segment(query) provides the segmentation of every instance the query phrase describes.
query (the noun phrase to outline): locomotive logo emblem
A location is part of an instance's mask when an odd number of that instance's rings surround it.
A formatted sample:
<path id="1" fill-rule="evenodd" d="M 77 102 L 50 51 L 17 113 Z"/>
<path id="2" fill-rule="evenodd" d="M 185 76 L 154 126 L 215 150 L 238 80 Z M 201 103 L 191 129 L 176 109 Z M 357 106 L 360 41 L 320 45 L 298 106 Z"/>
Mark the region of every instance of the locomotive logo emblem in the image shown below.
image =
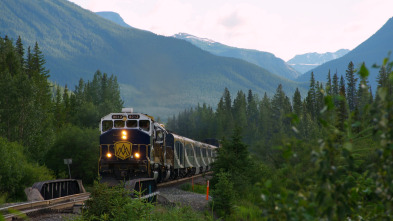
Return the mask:
<path id="1" fill-rule="evenodd" d="M 115 152 L 115 156 L 123 160 L 127 159 L 127 158 L 131 157 L 132 143 L 128 142 L 116 142 L 114 146 Z"/>

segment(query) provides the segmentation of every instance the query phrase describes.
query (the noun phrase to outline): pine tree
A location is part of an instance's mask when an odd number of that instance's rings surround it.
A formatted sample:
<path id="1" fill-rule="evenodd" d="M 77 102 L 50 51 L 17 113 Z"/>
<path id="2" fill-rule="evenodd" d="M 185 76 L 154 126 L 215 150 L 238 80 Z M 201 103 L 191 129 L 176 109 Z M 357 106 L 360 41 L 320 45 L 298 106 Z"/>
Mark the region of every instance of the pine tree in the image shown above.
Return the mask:
<path id="1" fill-rule="evenodd" d="M 325 85 L 327 95 L 332 95 L 333 93 L 333 88 L 331 87 L 333 87 L 331 78 L 330 69 L 329 69 L 328 73 L 326 87 Z"/>
<path id="2" fill-rule="evenodd" d="M 41 75 L 42 77 L 46 79 L 49 78 L 49 70 L 46 69 L 44 65 L 45 65 L 46 61 L 45 62 L 44 56 L 38 45 L 38 43 L 36 42 L 34 47 L 33 52 L 31 59 L 32 70 L 33 74 L 34 72 Z"/>
<path id="3" fill-rule="evenodd" d="M 315 119 L 317 115 L 316 114 L 316 93 L 316 88 L 314 76 L 313 71 L 311 74 L 310 84 L 310 88 L 307 95 L 306 99 L 306 103 L 307 111 L 313 119 Z"/>
<path id="4" fill-rule="evenodd" d="M 251 89 L 248 91 L 247 102 L 247 128 L 245 131 L 245 138 L 248 143 L 250 143 L 250 141 L 255 139 L 259 132 L 258 131 L 258 127 L 257 125 L 259 121 L 258 102 L 258 97 L 254 94 L 253 93 Z"/>
<path id="5" fill-rule="evenodd" d="M 348 101 L 349 109 L 351 111 L 355 109 L 357 105 L 356 94 L 356 84 L 358 79 L 356 78 L 355 77 L 354 63 L 350 62 L 346 71 L 347 88 L 347 92 L 346 96 Z"/>
<path id="6" fill-rule="evenodd" d="M 341 131 L 345 130 L 344 129 L 344 125 L 345 121 L 348 117 L 348 114 L 346 96 L 345 91 L 346 91 L 345 87 L 345 83 L 343 78 L 341 75 L 340 84 L 340 94 L 341 98 L 339 101 L 339 103 L 337 111 L 337 123 L 336 121 L 337 128 Z"/>
<path id="7" fill-rule="evenodd" d="M 247 107 L 246 98 L 244 92 L 240 90 L 240 92 L 239 90 L 235 99 L 234 98 L 233 109 L 233 114 L 234 122 L 236 126 L 242 129 L 242 131 L 245 131 L 247 124 Z"/>
<path id="8" fill-rule="evenodd" d="M 20 61 L 23 68 L 24 66 L 24 62 L 25 64 L 24 57 L 24 49 L 22 41 L 20 36 L 18 36 L 18 38 L 16 42 L 16 48 L 18 55 L 19 53 Z"/>
<path id="9" fill-rule="evenodd" d="M 271 132 L 272 124 L 272 119 L 270 116 L 272 115 L 272 111 L 271 102 L 265 91 L 262 101 L 260 103 L 260 108 L 259 106 L 260 113 L 259 120 L 260 118 L 259 126 L 259 130 L 261 135 L 266 138 L 270 138 L 271 136 L 272 130 Z"/>
<path id="10" fill-rule="evenodd" d="M 298 88 L 297 87 L 293 97 L 293 108 L 294 114 L 295 114 L 300 118 L 302 115 L 303 110 L 302 112 L 302 110 L 303 106 L 301 98 L 301 96 L 300 92 Z"/>

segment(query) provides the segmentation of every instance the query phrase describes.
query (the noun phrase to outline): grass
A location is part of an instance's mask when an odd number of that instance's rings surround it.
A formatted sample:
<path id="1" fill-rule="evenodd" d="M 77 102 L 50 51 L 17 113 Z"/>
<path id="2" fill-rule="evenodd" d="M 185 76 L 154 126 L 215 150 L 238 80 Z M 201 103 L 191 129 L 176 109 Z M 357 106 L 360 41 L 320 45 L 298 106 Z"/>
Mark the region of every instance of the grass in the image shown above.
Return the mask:
<path id="1" fill-rule="evenodd" d="M 206 185 L 194 184 L 194 188 L 192 188 L 192 184 L 188 183 L 185 183 L 180 186 L 181 189 L 185 191 L 193 192 L 201 194 L 206 194 L 207 185 L 206 187 Z"/>

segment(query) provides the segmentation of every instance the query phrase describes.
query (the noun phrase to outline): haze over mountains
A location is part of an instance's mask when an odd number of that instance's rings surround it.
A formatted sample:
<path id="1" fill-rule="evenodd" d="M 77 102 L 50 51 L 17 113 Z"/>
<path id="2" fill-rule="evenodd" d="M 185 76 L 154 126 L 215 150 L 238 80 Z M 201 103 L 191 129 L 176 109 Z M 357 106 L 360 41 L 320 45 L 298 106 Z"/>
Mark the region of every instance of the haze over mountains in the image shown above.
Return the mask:
<path id="1" fill-rule="evenodd" d="M 200 48 L 213 54 L 221 56 L 238 58 L 249 62 L 257 65 L 266 69 L 272 73 L 289 79 L 293 79 L 297 78 L 300 74 L 294 69 L 286 63 L 282 59 L 278 58 L 272 53 L 255 50 L 238 48 L 225 45 L 206 38 L 201 38 L 185 33 L 180 33 L 172 36 L 176 38 L 185 40 L 195 45 Z"/>
<path id="2" fill-rule="evenodd" d="M 320 53 L 316 53 L 316 52 L 297 55 L 293 58 L 287 61 L 287 65 L 288 64 L 296 70 L 302 74 L 303 74 L 312 69 L 315 68 L 320 65 L 327 62 L 341 57 L 348 53 L 351 50 L 345 49 L 341 49 L 335 52 Z"/>
<path id="3" fill-rule="evenodd" d="M 345 76 L 345 72 L 347 68 L 350 61 L 354 62 L 355 68 L 360 67 L 361 63 L 364 62 L 370 71 L 369 81 L 372 88 L 374 91 L 377 87 L 376 78 L 380 69 L 372 68 L 372 64 L 377 64 L 381 65 L 384 58 L 388 56 L 388 53 L 393 50 L 393 18 L 390 18 L 376 33 L 369 38 L 354 49 L 342 57 L 325 63 L 309 71 L 305 74 L 299 77 L 297 80 L 302 81 L 308 81 L 310 78 L 311 72 L 313 72 L 316 80 L 319 81 L 326 81 L 327 74 L 330 68 L 331 73 L 333 74 L 337 71 L 338 75 L 341 75 Z"/>
<path id="4" fill-rule="evenodd" d="M 124 27 L 131 27 L 131 26 L 124 22 L 123 18 L 117 13 L 109 11 L 105 11 L 101 12 L 96 12 L 96 14 L 104 18 L 114 22 Z"/>
<path id="5" fill-rule="evenodd" d="M 1 35 L 6 35 L 10 38 L 15 39 L 20 35 L 25 46 L 32 46 L 37 41 L 45 56 L 51 75 L 50 79 L 62 85 L 67 84 L 72 89 L 81 77 L 86 80 L 90 80 L 97 69 L 107 73 L 117 75 L 121 88 L 121 93 L 126 106 L 133 106 L 134 110 L 165 117 L 177 113 L 185 108 L 204 102 L 211 105 L 216 105 L 223 92 L 225 87 L 229 88 L 233 97 L 240 90 L 252 89 L 256 93 L 262 95 L 265 91 L 270 95 L 274 94 L 278 85 L 282 84 L 288 95 L 292 95 L 296 87 L 305 86 L 301 89 L 304 93 L 306 84 L 302 84 L 282 78 L 256 65 L 234 58 L 216 56 L 197 47 L 188 42 L 170 37 L 160 36 L 147 31 L 123 27 L 65 0 L 43 0 L 39 1 L 21 0 L 3 0 L 0 4 L 0 25 Z"/>

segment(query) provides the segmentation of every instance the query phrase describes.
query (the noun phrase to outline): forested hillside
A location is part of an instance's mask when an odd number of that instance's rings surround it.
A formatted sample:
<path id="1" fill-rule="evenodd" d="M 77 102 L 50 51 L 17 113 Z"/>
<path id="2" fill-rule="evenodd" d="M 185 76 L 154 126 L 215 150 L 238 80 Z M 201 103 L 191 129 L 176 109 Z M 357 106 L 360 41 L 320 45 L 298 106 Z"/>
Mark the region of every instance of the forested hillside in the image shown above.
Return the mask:
<path id="1" fill-rule="evenodd" d="M 62 160 L 66 158 L 72 158 L 71 172 L 73 178 L 82 179 L 84 183 L 91 184 L 97 178 L 97 160 L 99 154 L 97 150 L 99 133 L 98 126 L 101 117 L 111 112 L 120 111 L 123 103 L 120 97 L 119 85 L 115 76 L 97 71 L 92 74 L 94 79 L 86 80 L 81 79 L 73 92 L 66 87 L 51 84 L 48 80 L 51 74 L 45 65 L 46 60 L 37 42 L 33 47 L 24 44 L 20 37 L 15 43 L 6 36 L 0 38 L 0 153 L 0 205 L 4 201 L 24 200 L 24 188 L 29 187 L 35 182 L 57 178 L 68 178 L 68 172 Z"/>
<path id="2" fill-rule="evenodd" d="M 205 102 L 212 105 L 220 96 L 222 90 L 227 86 L 233 92 L 242 89 L 250 88 L 261 94 L 265 92 L 271 95 L 279 83 L 283 84 L 286 91 L 292 93 L 296 87 L 302 87 L 298 83 L 281 78 L 260 67 L 238 59 L 215 56 L 192 45 L 182 40 L 161 36 L 142 30 L 122 27 L 74 4 L 66 0 L 44 0 L 40 1 L 20 0 L 5 0 L 0 2 L 0 26 L 1 34 L 7 34 L 9 38 L 16 40 L 20 35 L 29 46 L 38 41 L 46 57 L 47 67 L 51 72 L 50 80 L 62 85 L 67 84 L 71 88 L 78 84 L 79 78 L 89 79 L 97 69 L 116 75 L 121 89 L 121 94 L 126 106 L 133 106 L 135 110 L 157 116 L 167 116 L 199 102 Z"/>
<path id="3" fill-rule="evenodd" d="M 194 108 L 187 109 L 168 120 L 167 127 L 180 134 L 197 139 L 216 137 L 221 139 L 222 147 L 218 152 L 218 157 L 213 167 L 215 175 L 212 181 L 214 206 L 218 214 L 228 220 L 389 220 L 393 218 L 393 213 L 391 209 L 393 155 L 391 151 L 393 140 L 393 74 L 392 69 L 393 63 L 385 58 L 379 68 L 377 93 L 373 94 L 370 89 L 369 71 L 364 64 L 356 71 L 353 63 L 349 62 L 344 75 L 330 74 L 326 75 L 327 83 L 318 82 L 311 74 L 310 88 L 305 98 L 297 91 L 288 97 L 279 84 L 272 99 L 265 95 L 260 99 L 251 89 L 246 93 L 240 91 L 232 97 L 231 93 L 225 88 L 216 110 L 206 105 L 199 105 Z"/>

